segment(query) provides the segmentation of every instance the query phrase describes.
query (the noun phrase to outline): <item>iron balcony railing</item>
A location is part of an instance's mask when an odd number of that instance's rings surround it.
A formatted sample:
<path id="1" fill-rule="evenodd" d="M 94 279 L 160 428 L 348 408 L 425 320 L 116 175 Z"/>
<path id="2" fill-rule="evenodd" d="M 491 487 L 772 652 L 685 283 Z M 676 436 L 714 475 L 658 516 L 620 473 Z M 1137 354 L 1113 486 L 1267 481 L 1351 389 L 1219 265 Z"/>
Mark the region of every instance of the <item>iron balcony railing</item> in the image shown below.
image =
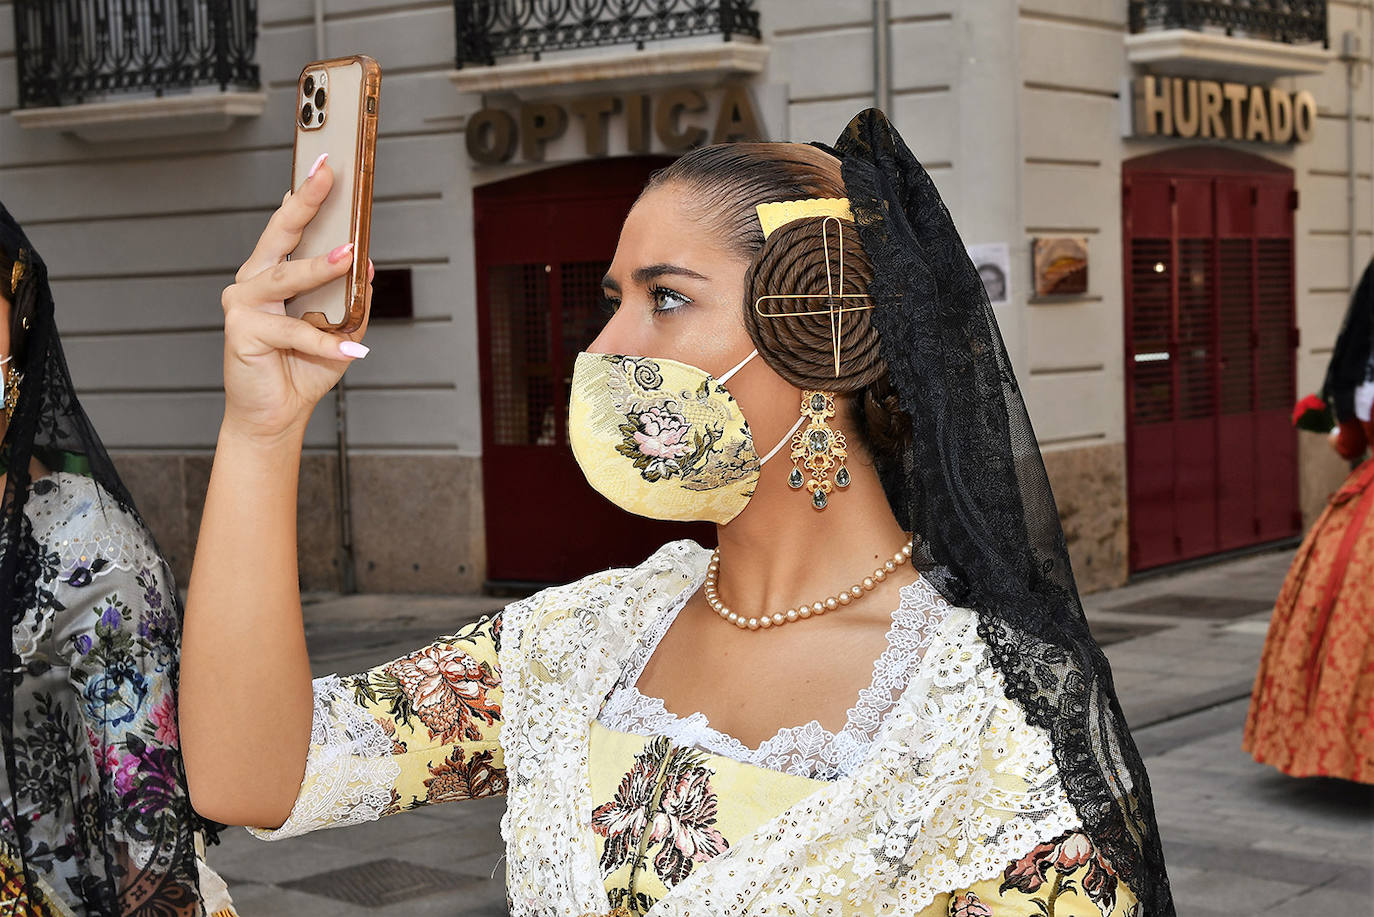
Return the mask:
<path id="1" fill-rule="evenodd" d="M 257 0 L 15 0 L 14 9 L 20 107 L 40 107 L 73 104 L 123 93 L 153 92 L 209 86 L 257 89 L 260 71 L 254 62 L 257 31 Z"/>
<path id="2" fill-rule="evenodd" d="M 1164 28 L 1182 28 L 1200 31 L 1217 30 L 1226 34 L 1293 44 L 1317 42 L 1328 48 L 1327 0 L 1200 0 L 1130 0 L 1130 30 L 1135 33 Z"/>
<path id="3" fill-rule="evenodd" d="M 546 51 L 628 44 L 642 50 L 648 42 L 681 37 L 719 34 L 727 41 L 736 35 L 759 37 L 759 13 L 753 9 L 753 0 L 455 0 L 458 68 L 468 64 L 492 64 L 500 57 L 531 54 L 536 61 Z"/>

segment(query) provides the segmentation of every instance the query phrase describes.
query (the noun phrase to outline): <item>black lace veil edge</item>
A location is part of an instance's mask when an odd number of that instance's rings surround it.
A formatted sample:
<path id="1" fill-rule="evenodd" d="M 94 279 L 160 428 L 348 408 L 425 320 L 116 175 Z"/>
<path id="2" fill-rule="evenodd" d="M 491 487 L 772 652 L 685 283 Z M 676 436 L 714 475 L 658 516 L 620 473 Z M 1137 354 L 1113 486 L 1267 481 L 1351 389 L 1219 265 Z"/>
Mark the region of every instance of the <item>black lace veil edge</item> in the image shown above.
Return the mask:
<path id="1" fill-rule="evenodd" d="M 897 467 L 883 469 L 884 485 L 899 521 L 915 534 L 917 567 L 950 602 L 976 610 L 980 632 L 1012 698 L 1034 724 L 1049 732 L 1065 789 L 1087 832 L 1150 917 L 1171 917 L 1174 913 L 1148 778 L 1121 711 L 1106 657 L 1091 636 L 1072 573 L 1066 543 L 1041 454 L 991 306 L 972 261 L 931 178 L 880 110 L 870 109 L 856 116 L 832 148 L 815 144 L 838 157 L 861 241 L 875 270 L 869 293 L 878 307 L 871 313 L 892 385 L 912 423 L 913 447 Z"/>
<path id="2" fill-rule="evenodd" d="M 1356 418 L 1354 407 L 1354 390 L 1367 378 L 1371 353 L 1374 348 L 1374 259 L 1365 268 L 1356 289 L 1353 293 L 1330 358 L 1323 383 L 1323 395 L 1331 403 L 1337 419 L 1350 422 Z"/>
<path id="3" fill-rule="evenodd" d="M 82 471 L 99 485 L 99 500 L 109 500 L 143 526 L 132 498 L 77 397 L 56 326 L 55 308 L 46 265 L 8 209 L 0 202 L 0 249 L 22 266 L 22 276 L 11 290 L 11 276 L 0 278 L 11 301 L 11 315 L 27 318 L 26 342 L 17 368 L 22 375 L 17 401 L 0 449 L 6 476 L 0 519 L 0 605 L 5 615 L 4 671 L 0 673 L 0 735 L 9 797 L 0 792 L 0 835 L 11 848 L 24 877 L 25 887 L 6 891 L 26 896 L 38 886 L 26 850 L 28 819 L 18 817 L 15 794 L 23 779 L 16 760 L 16 725 L 15 690 L 18 677 L 14 629 L 24 617 L 41 577 L 39 549 L 25 511 L 33 485 L 29 461 L 36 457 L 54 471 L 56 460 L 79 457 Z M 198 831 L 208 843 L 217 843 L 220 826 L 202 818 L 190 806 L 184 771 L 177 758 L 177 788 L 184 805 L 183 827 L 174 838 L 158 837 L 144 839 L 169 854 L 165 867 L 181 869 L 184 876 L 197 877 L 194 835 Z M 120 915 L 117 893 L 112 881 L 92 878 L 73 891 L 83 899 L 92 915 Z M 108 848 L 87 851 L 89 860 L 99 863 L 107 878 L 119 870 Z M 175 604 L 178 632 L 182 609 L 174 589 L 166 598 Z M 100 841 L 104 829 L 97 824 L 83 841 Z M 27 899 L 11 899 L 12 903 L 27 903 Z M 175 665 L 169 676 L 176 683 Z"/>

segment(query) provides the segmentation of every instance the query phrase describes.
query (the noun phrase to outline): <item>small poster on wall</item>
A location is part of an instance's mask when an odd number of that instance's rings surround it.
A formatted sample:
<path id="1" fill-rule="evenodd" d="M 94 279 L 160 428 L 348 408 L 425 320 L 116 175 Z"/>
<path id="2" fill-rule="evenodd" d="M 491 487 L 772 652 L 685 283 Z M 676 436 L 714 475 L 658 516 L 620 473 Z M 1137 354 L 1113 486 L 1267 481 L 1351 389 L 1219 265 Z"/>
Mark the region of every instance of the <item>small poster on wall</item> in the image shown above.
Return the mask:
<path id="1" fill-rule="evenodd" d="M 1032 253 L 1035 296 L 1040 297 L 1083 294 L 1087 292 L 1088 270 L 1087 239 L 1080 237 L 1037 237 L 1032 240 Z"/>
<path id="2" fill-rule="evenodd" d="M 967 245 L 967 251 L 981 278 L 991 304 L 995 306 L 1007 304 L 1011 300 L 1009 246 L 1005 243 Z"/>

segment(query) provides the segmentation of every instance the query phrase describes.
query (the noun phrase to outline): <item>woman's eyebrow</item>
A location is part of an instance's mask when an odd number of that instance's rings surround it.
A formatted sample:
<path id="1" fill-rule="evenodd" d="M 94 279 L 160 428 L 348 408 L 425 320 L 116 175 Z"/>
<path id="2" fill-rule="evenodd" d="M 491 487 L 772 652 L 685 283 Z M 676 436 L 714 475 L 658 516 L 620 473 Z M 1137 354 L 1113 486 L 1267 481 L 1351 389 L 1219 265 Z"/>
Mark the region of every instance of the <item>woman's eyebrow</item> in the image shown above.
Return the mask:
<path id="1" fill-rule="evenodd" d="M 666 263 L 657 263 L 637 268 L 632 275 L 633 281 L 637 284 L 643 285 L 656 278 L 667 275 L 681 276 L 705 281 L 710 280 L 706 276 L 683 266 Z"/>
<path id="2" fill-rule="evenodd" d="M 671 275 L 687 277 L 705 281 L 709 281 L 708 277 L 686 267 L 669 263 L 658 263 L 637 268 L 630 277 L 636 285 L 644 285 L 656 278 L 667 275 Z M 619 283 L 608 273 L 600 282 L 603 288 L 616 292 L 620 292 L 621 288 Z"/>

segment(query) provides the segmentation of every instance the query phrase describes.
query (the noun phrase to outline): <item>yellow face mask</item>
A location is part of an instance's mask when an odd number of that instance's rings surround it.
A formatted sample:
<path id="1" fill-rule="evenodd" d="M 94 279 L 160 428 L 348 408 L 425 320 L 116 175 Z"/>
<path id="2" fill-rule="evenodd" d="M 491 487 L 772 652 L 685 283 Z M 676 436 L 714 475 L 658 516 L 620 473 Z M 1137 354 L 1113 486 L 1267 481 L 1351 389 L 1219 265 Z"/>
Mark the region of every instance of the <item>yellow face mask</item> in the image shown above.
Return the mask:
<path id="1" fill-rule="evenodd" d="M 575 363 L 571 391 L 568 433 L 574 456 L 591 486 L 624 510 L 657 520 L 729 522 L 745 508 L 756 487 L 762 465 L 789 441 L 797 426 L 761 461 L 757 455 L 747 421 L 724 383 L 757 355 L 756 351 L 718 379 L 700 368 L 672 360 L 605 354 L 580 353 Z"/>

